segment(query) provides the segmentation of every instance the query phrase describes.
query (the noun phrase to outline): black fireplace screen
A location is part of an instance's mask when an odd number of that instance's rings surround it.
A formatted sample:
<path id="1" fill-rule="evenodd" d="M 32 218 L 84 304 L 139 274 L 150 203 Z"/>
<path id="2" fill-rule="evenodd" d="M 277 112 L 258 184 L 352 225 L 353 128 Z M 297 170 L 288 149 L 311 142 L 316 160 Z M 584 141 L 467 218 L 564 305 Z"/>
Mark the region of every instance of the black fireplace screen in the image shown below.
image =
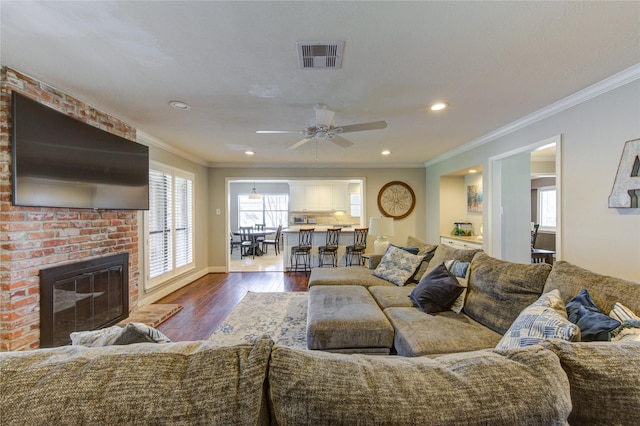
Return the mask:
<path id="1" fill-rule="evenodd" d="M 128 317 L 128 252 L 116 255 L 40 270 L 40 293 L 41 297 L 40 316 L 40 347 L 53 347 L 66 345 L 71 342 L 70 332 L 94 330 L 113 325 Z"/>

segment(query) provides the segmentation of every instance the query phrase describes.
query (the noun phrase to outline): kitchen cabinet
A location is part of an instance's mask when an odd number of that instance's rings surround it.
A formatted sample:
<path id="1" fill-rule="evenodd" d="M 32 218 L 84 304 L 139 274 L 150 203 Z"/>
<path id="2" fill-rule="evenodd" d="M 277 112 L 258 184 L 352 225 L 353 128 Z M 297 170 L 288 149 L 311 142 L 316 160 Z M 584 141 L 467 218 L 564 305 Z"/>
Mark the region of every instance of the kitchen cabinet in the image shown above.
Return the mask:
<path id="1" fill-rule="evenodd" d="M 348 211 L 348 193 L 346 185 L 332 185 L 332 210 L 337 211 Z"/>
<path id="2" fill-rule="evenodd" d="M 291 211 L 305 211 L 305 185 L 295 184 L 290 184 L 290 191 L 289 202 Z"/>
<path id="3" fill-rule="evenodd" d="M 457 249 L 483 249 L 482 241 L 478 241 L 476 237 L 447 237 L 441 236 L 441 244 L 448 245 Z"/>
<path id="4" fill-rule="evenodd" d="M 325 184 L 290 184 L 290 211 L 294 212 L 315 211 L 326 211 L 347 210 L 347 185 Z"/>

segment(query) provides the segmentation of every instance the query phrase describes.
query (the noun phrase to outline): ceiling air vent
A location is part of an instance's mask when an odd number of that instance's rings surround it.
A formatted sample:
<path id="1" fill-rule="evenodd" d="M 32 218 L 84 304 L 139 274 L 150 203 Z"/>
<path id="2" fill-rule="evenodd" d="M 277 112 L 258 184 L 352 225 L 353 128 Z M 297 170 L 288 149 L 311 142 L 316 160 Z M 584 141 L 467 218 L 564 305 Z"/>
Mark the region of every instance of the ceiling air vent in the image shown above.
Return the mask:
<path id="1" fill-rule="evenodd" d="M 331 42 L 298 42 L 297 47 L 300 69 L 337 69 L 341 68 L 342 56 L 343 55 L 344 41 L 333 41 Z"/>

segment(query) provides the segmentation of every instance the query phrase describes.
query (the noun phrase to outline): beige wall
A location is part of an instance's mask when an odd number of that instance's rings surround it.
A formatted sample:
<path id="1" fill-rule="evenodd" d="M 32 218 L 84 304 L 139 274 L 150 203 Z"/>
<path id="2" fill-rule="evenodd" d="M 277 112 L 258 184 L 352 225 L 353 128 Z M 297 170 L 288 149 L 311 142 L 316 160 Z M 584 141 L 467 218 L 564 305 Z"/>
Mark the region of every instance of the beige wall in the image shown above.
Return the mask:
<path id="1" fill-rule="evenodd" d="M 427 238 L 428 242 L 437 242 L 440 229 L 440 176 L 480 163 L 488 170 L 490 157 L 538 142 L 561 134 L 563 151 L 561 168 L 562 190 L 562 232 L 561 251 L 562 259 L 599 273 L 640 281 L 640 209 L 608 209 L 608 199 L 616 174 L 625 141 L 640 138 L 640 80 L 636 80 L 478 147 L 428 166 L 426 170 L 426 218 Z M 487 176 L 484 172 L 484 205 L 488 205 Z"/>
<path id="2" fill-rule="evenodd" d="M 377 204 L 377 195 L 382 186 L 390 181 L 399 180 L 405 182 L 411 186 L 416 195 L 416 206 L 413 212 L 406 218 L 395 221 L 395 236 L 388 239 L 393 243 L 400 244 L 405 244 L 407 236 L 411 235 L 424 239 L 426 235 L 425 225 L 426 221 L 425 212 L 425 170 L 421 168 L 390 168 L 386 169 L 350 168 L 314 168 L 310 169 L 300 168 L 210 168 L 209 174 L 209 265 L 212 271 L 226 272 L 227 266 L 226 235 L 228 235 L 227 224 L 228 219 L 226 193 L 226 180 L 232 178 L 279 178 L 365 178 L 365 188 L 364 212 L 366 219 L 365 223 L 369 224 L 369 218 L 381 216 Z M 372 245 L 374 237 L 369 237 L 369 241 Z M 221 212 L 220 216 L 215 213 L 218 208 Z"/>

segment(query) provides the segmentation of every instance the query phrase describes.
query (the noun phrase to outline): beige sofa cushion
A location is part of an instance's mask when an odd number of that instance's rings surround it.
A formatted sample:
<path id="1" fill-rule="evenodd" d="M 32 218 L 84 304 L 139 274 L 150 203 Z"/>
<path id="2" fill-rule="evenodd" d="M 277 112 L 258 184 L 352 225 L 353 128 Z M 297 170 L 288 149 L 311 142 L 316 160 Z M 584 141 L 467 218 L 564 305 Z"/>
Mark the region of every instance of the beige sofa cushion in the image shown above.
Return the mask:
<path id="1" fill-rule="evenodd" d="M 636 313 L 640 313 L 640 283 L 613 277 L 598 274 L 564 261 L 559 261 L 553 267 L 549 275 L 544 288 L 545 293 L 558 288 L 565 303 L 578 294 L 585 287 L 596 304 L 603 313 L 609 313 L 616 302 L 620 302 Z"/>
<path id="2" fill-rule="evenodd" d="M 318 285 L 358 285 L 366 287 L 373 286 L 395 286 L 395 284 L 372 275 L 372 270 L 362 266 L 352 266 L 348 267 L 324 268 L 313 268 L 309 277 L 308 288 Z"/>
<path id="3" fill-rule="evenodd" d="M 414 307 L 390 307 L 384 310 L 394 330 L 394 346 L 398 355 L 409 357 L 446 354 L 492 348 L 500 341 L 501 335 L 463 314 L 457 314 L 451 311 L 442 312 L 435 315 L 429 315 Z"/>
<path id="4" fill-rule="evenodd" d="M 626 425 L 637 424 L 640 408 L 640 342 L 585 342 L 573 343 L 556 339 L 543 342 L 543 346 L 556 353 L 569 379 L 573 409 L 569 419 L 570 425 Z"/>
<path id="5" fill-rule="evenodd" d="M 254 343 L 228 347 L 218 347 L 210 342 L 185 342 L 165 344 L 145 343 L 131 345 L 94 348 L 72 346 L 23 352 L 0 353 L 0 424 L 4 426 L 45 424 L 128 425 L 168 424 L 175 425 L 207 424 L 242 425 L 267 424 L 269 419 L 263 388 L 272 342 L 266 337 Z"/>
<path id="6" fill-rule="evenodd" d="M 304 351 L 275 345 L 269 367 L 269 394 L 273 424 L 284 425 L 433 425 L 564 425 L 571 409 L 568 381 L 556 355 L 539 347 L 500 352 L 490 350 L 444 356 L 435 359 L 419 358 L 380 357 L 363 355 L 349 355 Z"/>
<path id="7" fill-rule="evenodd" d="M 505 333 L 523 309 L 535 302 L 541 294 L 551 268 L 549 264 L 521 264 L 502 260 L 491 257 L 482 251 L 476 255 L 471 262 L 467 296 L 463 312 L 480 323 L 501 334 Z"/>
<path id="8" fill-rule="evenodd" d="M 465 262 L 471 262 L 475 254 L 484 250 L 480 249 L 475 249 L 471 250 L 461 249 L 457 249 L 444 244 L 439 244 L 436 249 L 433 256 L 430 261 L 425 273 L 428 273 L 436 267 L 449 260 L 457 260 Z"/>

